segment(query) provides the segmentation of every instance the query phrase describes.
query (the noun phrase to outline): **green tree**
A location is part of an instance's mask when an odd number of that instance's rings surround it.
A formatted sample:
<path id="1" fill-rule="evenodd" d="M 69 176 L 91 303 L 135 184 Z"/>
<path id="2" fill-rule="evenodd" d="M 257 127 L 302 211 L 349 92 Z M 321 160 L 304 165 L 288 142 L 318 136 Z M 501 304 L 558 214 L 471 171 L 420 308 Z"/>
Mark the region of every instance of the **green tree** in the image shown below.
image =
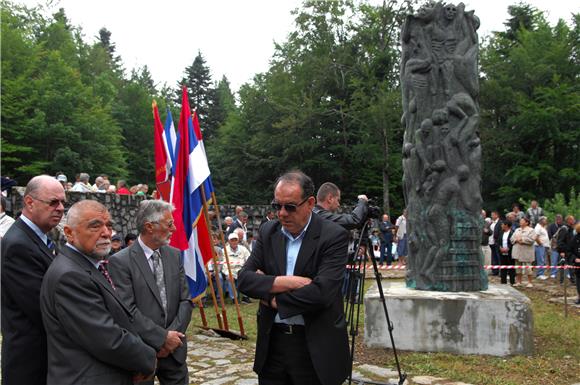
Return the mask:
<path id="1" fill-rule="evenodd" d="M 488 206 L 505 207 L 519 199 L 545 199 L 572 186 L 580 187 L 580 160 L 578 156 L 580 105 L 577 80 L 580 69 L 576 54 L 577 44 L 578 17 L 574 19 L 575 26 L 572 30 L 561 20 L 553 27 L 548 24 L 542 13 L 528 6 L 510 7 L 510 29 L 505 33 L 495 33 L 482 50 L 481 60 L 484 77 L 481 82 L 481 96 L 482 118 L 481 132 L 484 151 L 484 198 Z M 515 20 L 526 20 L 516 24 Z M 518 24 L 520 29 L 512 31 Z"/>

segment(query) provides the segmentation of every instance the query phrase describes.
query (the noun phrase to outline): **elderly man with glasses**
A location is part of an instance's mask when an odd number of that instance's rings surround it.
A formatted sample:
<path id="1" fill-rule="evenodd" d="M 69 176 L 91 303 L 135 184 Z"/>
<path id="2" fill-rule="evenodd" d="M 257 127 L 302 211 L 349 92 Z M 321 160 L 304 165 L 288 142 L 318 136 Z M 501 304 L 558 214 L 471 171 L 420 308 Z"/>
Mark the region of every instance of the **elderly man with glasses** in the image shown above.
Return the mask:
<path id="1" fill-rule="evenodd" d="M 54 244 L 47 233 L 59 223 L 64 213 L 65 193 L 60 181 L 48 175 L 40 175 L 31 179 L 25 189 L 22 214 L 1 240 L 1 269 L 2 365 L 2 383 L 7 385 L 14 384 L 45 384 L 47 373 L 47 338 L 40 311 L 40 290 L 43 278 L 54 257 Z"/>
<path id="2" fill-rule="evenodd" d="M 300 171 L 292 171 L 280 176 L 275 184 L 273 206 L 279 219 L 267 222 L 259 229 L 259 237 L 250 257 L 238 275 L 238 286 L 241 292 L 261 300 L 258 315 L 258 333 L 254 369 L 258 374 L 260 384 L 321 384 L 328 385 L 341 384 L 348 375 L 350 364 L 347 332 L 340 289 L 347 259 L 348 232 L 337 224 L 323 219 L 312 213 L 315 202 L 312 179 Z"/>

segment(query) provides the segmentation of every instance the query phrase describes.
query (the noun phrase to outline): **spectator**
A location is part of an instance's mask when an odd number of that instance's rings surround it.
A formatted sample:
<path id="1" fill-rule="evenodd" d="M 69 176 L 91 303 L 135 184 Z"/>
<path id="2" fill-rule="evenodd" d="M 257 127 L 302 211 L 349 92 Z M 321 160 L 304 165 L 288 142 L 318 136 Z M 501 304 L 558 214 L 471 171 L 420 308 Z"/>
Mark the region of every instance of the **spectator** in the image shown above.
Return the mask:
<path id="1" fill-rule="evenodd" d="M 67 185 L 66 187 L 68 181 L 66 176 L 64 173 L 60 172 L 58 172 L 56 176 L 56 178 L 62 185 L 65 190 L 67 189 Z"/>
<path id="2" fill-rule="evenodd" d="M 511 238 L 513 234 L 512 225 L 509 221 L 503 221 L 500 226 L 501 230 L 501 234 L 498 239 L 498 243 L 500 256 L 500 262 L 502 266 L 513 266 L 515 265 L 514 261 L 512 257 L 512 253 L 513 245 L 511 241 Z M 515 279 L 516 273 L 514 269 L 500 269 L 500 282 L 503 284 L 507 284 L 507 277 L 509 274 L 510 284 L 513 286 L 515 283 Z"/>
<path id="3" fill-rule="evenodd" d="M 98 192 L 100 192 L 104 193 L 109 191 L 110 185 L 111 187 L 110 181 L 106 180 L 103 180 L 103 181 L 100 185 L 97 191 Z"/>
<path id="4" fill-rule="evenodd" d="M 396 235 L 397 249 L 397 254 L 399 258 L 399 262 L 404 265 L 406 264 L 406 257 L 408 253 L 407 249 L 407 221 L 406 217 L 407 215 L 407 211 L 405 208 L 402 215 L 398 217 L 395 225 L 397 229 Z"/>
<path id="5" fill-rule="evenodd" d="M 114 185 L 110 185 L 108 189 L 107 188 L 107 193 L 111 193 L 112 194 L 116 193 L 116 186 Z"/>
<path id="6" fill-rule="evenodd" d="M 101 190 L 101 186 L 104 182 L 104 178 L 102 176 L 98 176 L 95 180 L 95 182 L 93 186 L 92 187 L 93 191 L 97 191 Z"/>
<path id="7" fill-rule="evenodd" d="M 545 216 L 541 216 L 538 220 L 538 222 L 535 227 L 534 230 L 537 236 L 536 240 L 536 244 L 534 245 L 535 253 L 535 262 L 537 266 L 542 266 L 546 265 L 546 255 L 549 249 L 550 245 L 548 234 L 546 229 L 547 225 L 547 219 Z M 545 275 L 545 270 L 543 267 L 539 267 L 537 271 L 536 277 L 539 279 L 544 280 L 549 277 Z"/>
<path id="8" fill-rule="evenodd" d="M 127 188 L 126 181 L 124 180 L 118 180 L 117 185 L 117 194 L 122 195 L 131 195 L 131 193 Z"/>
<path id="9" fill-rule="evenodd" d="M 78 180 L 72 188 L 71 191 L 78 192 L 93 192 L 93 188 L 92 187 L 89 183 L 90 176 L 86 173 L 81 173 L 79 174 L 79 178 Z"/>
<path id="10" fill-rule="evenodd" d="M 239 235 L 235 232 L 231 232 L 228 237 L 228 243 L 226 246 L 226 253 L 228 257 L 234 286 L 235 286 L 235 291 L 232 286 L 232 282 L 228 280 L 227 285 L 230 298 L 234 304 L 234 290 L 238 296 L 238 301 L 240 298 L 240 294 L 237 289 L 238 273 L 251 254 L 247 249 L 247 248 L 239 244 Z M 247 304 L 251 302 L 249 298 L 244 296 L 241 301 Z"/>
<path id="11" fill-rule="evenodd" d="M 527 209 L 526 216 L 529 220 L 530 218 L 531 226 L 534 227 L 538 224 L 540 217 L 544 216 L 543 208 L 539 207 L 538 208 L 538 203 L 536 200 L 532 200 L 530 208 Z"/>
<path id="12" fill-rule="evenodd" d="M 240 213 L 244 211 L 243 207 L 241 206 L 236 206 L 235 209 L 235 214 L 233 218 L 232 218 L 234 222 L 239 218 Z"/>
<path id="13" fill-rule="evenodd" d="M 0 196 L 1 203 L 0 210 L 0 238 L 2 238 L 15 221 L 14 219 L 6 214 L 6 207 L 7 201 L 5 197 L 4 196 Z"/>
<path id="14" fill-rule="evenodd" d="M 557 235 L 557 250 L 559 254 L 559 264 L 573 265 L 568 247 L 570 243 L 574 237 L 574 230 L 576 222 L 574 216 L 568 215 L 566 218 L 566 224 L 562 226 L 560 230 Z M 575 282 L 575 278 L 567 269 L 566 275 L 570 280 L 573 285 Z M 560 283 L 563 283 L 564 275 L 563 270 L 561 270 L 560 277 Z"/>
<path id="15" fill-rule="evenodd" d="M 122 238 L 121 234 L 117 233 L 111 237 L 111 248 L 109 253 L 109 257 L 116 253 L 120 251 L 123 247 L 122 242 Z"/>
<path id="16" fill-rule="evenodd" d="M 560 228 L 563 224 L 563 217 L 560 213 L 555 216 L 555 222 L 549 225 L 547 229 L 548 235 L 550 242 L 550 264 L 552 267 L 550 277 L 551 278 L 555 279 L 557 274 L 557 268 L 559 260 L 559 254 L 557 250 L 557 236 L 555 236 Z"/>
<path id="17" fill-rule="evenodd" d="M 481 249 L 484 256 L 484 265 L 491 265 L 492 254 L 491 249 L 489 245 L 489 240 L 493 233 L 491 229 L 491 223 L 492 223 L 490 218 L 486 218 L 486 211 L 482 209 L 481 213 L 484 224 L 482 230 Z"/>
<path id="18" fill-rule="evenodd" d="M 499 238 L 502 231 L 500 222 L 499 218 L 499 214 L 497 210 L 491 211 L 491 218 L 490 229 L 492 233 L 489 237 L 489 246 L 491 250 L 491 261 L 492 265 L 499 265 L 501 260 L 500 256 L 499 247 Z M 492 269 L 492 275 L 496 276 L 500 274 L 498 269 Z"/>
<path id="19" fill-rule="evenodd" d="M 233 222 L 226 233 L 226 237 L 227 236 L 240 227 L 243 231 L 243 238 L 240 238 L 240 241 L 245 241 L 246 239 L 245 235 L 247 231 L 248 214 L 243 211 L 238 213 L 237 218 L 236 220 L 233 220 Z"/>
<path id="20" fill-rule="evenodd" d="M 390 221 L 389 215 L 385 213 L 382 217 L 382 221 L 379 225 L 380 235 L 381 233 L 380 242 L 380 255 L 379 264 L 382 266 L 386 259 L 387 265 L 391 265 L 393 261 L 392 251 L 393 231 L 393 225 Z"/>
<path id="21" fill-rule="evenodd" d="M 138 236 L 132 233 L 129 233 L 124 237 L 125 247 L 129 247 L 130 246 L 134 243 Z"/>
<path id="22" fill-rule="evenodd" d="M 515 230 L 511 238 L 511 241 L 513 245 L 512 256 L 515 261 L 517 266 L 522 266 L 523 268 L 517 270 L 517 283 L 513 286 L 518 286 L 522 285 L 522 280 L 523 270 L 526 269 L 528 284 L 525 286 L 529 288 L 533 287 L 532 280 L 532 270 L 526 266 L 531 266 L 535 259 L 533 246 L 536 240 L 537 236 L 533 229 L 529 226 L 530 222 L 528 218 L 522 217 L 520 220 L 520 227 Z"/>
<path id="23" fill-rule="evenodd" d="M 229 216 L 226 216 L 224 219 L 224 228 L 225 226 L 224 232 L 225 234 L 229 234 L 231 232 L 230 229 L 231 225 L 232 227 L 233 222 L 233 218 Z"/>
<path id="24" fill-rule="evenodd" d="M 575 270 L 576 282 L 576 286 L 578 298 L 575 302 L 576 305 L 580 305 L 580 223 L 575 224 L 575 234 L 571 241 L 569 245 L 569 250 L 571 257 L 570 259 L 573 265 L 577 267 Z"/>
<path id="25" fill-rule="evenodd" d="M 136 195 L 139 190 L 139 185 L 134 185 L 130 187 L 129 190 L 132 195 Z"/>
<path id="26" fill-rule="evenodd" d="M 515 216 L 515 220 L 519 223 L 520 219 L 524 217 L 525 216 L 524 212 L 521 211 L 519 204 L 515 203 L 514 203 L 512 207 L 512 212 L 513 212 Z"/>

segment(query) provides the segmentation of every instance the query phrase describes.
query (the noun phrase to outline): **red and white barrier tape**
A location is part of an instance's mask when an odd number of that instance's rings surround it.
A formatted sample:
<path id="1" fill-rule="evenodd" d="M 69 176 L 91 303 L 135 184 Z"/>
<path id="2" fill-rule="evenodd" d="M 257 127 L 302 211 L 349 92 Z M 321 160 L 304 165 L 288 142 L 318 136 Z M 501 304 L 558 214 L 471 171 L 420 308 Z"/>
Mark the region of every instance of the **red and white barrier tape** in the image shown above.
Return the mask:
<path id="1" fill-rule="evenodd" d="M 546 269 L 580 269 L 580 266 L 566 265 L 558 266 L 542 265 L 534 266 L 536 265 L 528 266 L 502 265 L 484 265 L 483 268 L 487 270 L 498 269 L 537 269 L 541 268 Z M 406 270 L 406 265 L 377 265 L 377 268 L 381 270 Z M 244 264 L 236 262 L 237 263 L 230 263 L 230 266 L 241 266 Z M 372 264 L 367 263 L 367 269 L 373 269 Z M 225 262 L 218 262 L 219 266 L 225 264 Z M 352 265 L 346 265 L 347 269 L 353 267 Z M 358 266 L 354 266 L 355 268 Z"/>

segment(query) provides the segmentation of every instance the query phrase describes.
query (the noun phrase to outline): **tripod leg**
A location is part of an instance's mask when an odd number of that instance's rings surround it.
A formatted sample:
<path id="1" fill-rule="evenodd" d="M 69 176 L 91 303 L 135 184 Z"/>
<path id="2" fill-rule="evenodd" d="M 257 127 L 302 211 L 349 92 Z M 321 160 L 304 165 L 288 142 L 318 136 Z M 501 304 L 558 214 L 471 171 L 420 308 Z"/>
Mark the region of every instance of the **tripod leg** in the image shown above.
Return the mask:
<path id="1" fill-rule="evenodd" d="M 388 327 L 391 343 L 399 377 L 399 385 L 403 384 L 407 376 L 406 374 L 401 372 L 400 364 L 398 358 L 397 352 L 393 335 L 393 324 L 390 320 L 382 286 L 381 275 L 377 267 L 376 261 L 373 258 L 372 261 L 375 278 L 379 292 L 380 300 L 382 304 L 386 319 Z"/>

